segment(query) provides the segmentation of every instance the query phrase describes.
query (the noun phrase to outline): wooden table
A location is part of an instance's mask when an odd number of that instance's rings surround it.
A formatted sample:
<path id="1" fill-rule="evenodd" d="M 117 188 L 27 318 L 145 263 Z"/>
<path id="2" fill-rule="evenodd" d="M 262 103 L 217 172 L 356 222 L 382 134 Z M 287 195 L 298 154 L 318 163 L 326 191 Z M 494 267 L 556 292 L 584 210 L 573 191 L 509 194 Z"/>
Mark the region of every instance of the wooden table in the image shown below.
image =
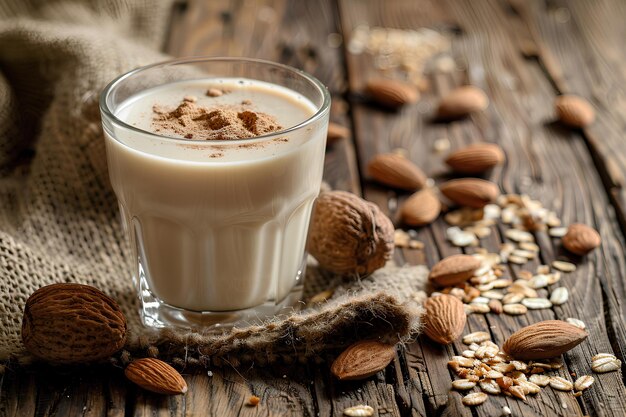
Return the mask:
<path id="1" fill-rule="evenodd" d="M 352 128 L 353 138 L 336 143 L 327 150 L 325 180 L 337 189 L 349 190 L 379 204 L 391 217 L 404 196 L 377 185 L 361 174 L 372 155 L 400 147 L 437 182 L 447 175 L 440 155 L 433 152 L 434 141 L 447 137 L 453 149 L 480 140 L 500 143 L 509 158 L 506 164 L 490 175 L 505 192 L 527 193 L 558 213 L 565 224 L 582 221 L 601 231 L 603 246 L 580 262 L 578 270 L 560 282 L 570 290 L 570 302 L 550 310 L 533 311 L 525 316 L 470 315 L 466 331 L 489 330 L 498 344 L 519 326 L 545 319 L 575 317 L 583 320 L 591 331 L 589 339 L 566 355 L 563 373 L 591 374 L 590 359 L 597 352 L 612 352 L 624 361 L 626 354 L 626 259 L 624 255 L 626 224 L 625 176 L 626 172 L 626 2 L 619 0 L 586 1 L 546 0 L 421 0 L 318 0 L 314 1 L 242 0 L 234 1 L 192 1 L 175 5 L 165 50 L 174 55 L 249 56 L 284 62 L 312 73 L 327 85 L 333 94 L 332 120 Z M 263 369 L 249 367 L 216 369 L 184 374 L 190 388 L 187 396 L 167 397 L 149 394 L 126 382 L 120 370 L 107 367 L 60 371 L 55 369 L 25 370 L 7 369 L 2 378 L 0 411 L 3 416 L 200 416 L 261 415 L 284 416 L 341 416 L 344 408 L 361 403 L 372 405 L 380 416 L 501 415 L 503 406 L 509 406 L 515 416 L 547 415 L 626 415 L 626 392 L 622 372 L 595 374 L 596 383 L 579 398 L 547 388 L 525 402 L 499 396 L 472 410 L 460 404 L 461 394 L 450 391 L 451 375 L 446 366 L 449 357 L 464 348 L 460 342 L 445 348 L 421 339 L 398 351 L 397 358 L 386 370 L 363 382 L 339 383 L 329 375 L 328 364 L 278 365 Z M 460 66 L 436 69 L 428 77 L 428 86 L 419 103 L 397 112 L 385 112 L 364 102 L 360 93 L 366 79 L 379 73 L 369 54 L 351 55 L 344 46 L 357 25 L 411 28 L 427 27 L 452 33 L 452 52 Z M 488 110 L 469 119 L 449 124 L 433 124 L 427 119 L 438 97 L 458 85 L 468 83 L 481 87 L 492 99 Z M 553 121 L 553 100 L 557 94 L 573 92 L 590 99 L 599 114 L 595 124 L 581 132 L 564 129 Z M 461 252 L 445 241 L 445 223 L 441 220 L 416 232 L 425 246 L 424 250 L 397 249 L 396 262 L 431 265 L 444 256 Z M 537 233 L 544 264 L 564 254 L 556 239 Z M 501 239 L 497 229 L 481 245 L 495 251 Z M 252 394 L 261 397 L 260 405 L 254 408 L 244 405 Z M 511 267 L 514 276 L 521 268 Z"/>

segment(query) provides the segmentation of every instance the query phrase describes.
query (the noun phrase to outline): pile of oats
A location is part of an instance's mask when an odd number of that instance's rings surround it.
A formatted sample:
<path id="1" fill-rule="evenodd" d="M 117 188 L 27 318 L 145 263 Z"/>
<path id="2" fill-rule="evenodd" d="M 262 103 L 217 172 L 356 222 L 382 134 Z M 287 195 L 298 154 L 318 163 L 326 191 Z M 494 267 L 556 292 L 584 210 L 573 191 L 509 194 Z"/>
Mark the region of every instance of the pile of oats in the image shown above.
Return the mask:
<path id="1" fill-rule="evenodd" d="M 517 398 L 525 401 L 527 395 L 535 395 L 548 385 L 554 389 L 562 391 L 572 391 L 575 396 L 582 395 L 582 391 L 590 387 L 594 381 L 594 377 L 587 375 L 581 376 L 574 383 L 559 375 L 546 375 L 547 372 L 555 371 L 563 367 L 562 361 L 554 359 L 543 361 L 524 361 L 516 360 L 501 350 L 499 346 L 492 341 L 488 332 L 474 332 L 463 337 L 463 343 L 468 345 L 468 349 L 462 352 L 462 356 L 453 356 L 447 364 L 459 379 L 453 380 L 452 387 L 459 391 L 479 390 L 465 395 L 462 400 L 463 404 L 470 406 L 475 406 L 483 403 L 488 399 L 488 395 L 504 395 Z"/>

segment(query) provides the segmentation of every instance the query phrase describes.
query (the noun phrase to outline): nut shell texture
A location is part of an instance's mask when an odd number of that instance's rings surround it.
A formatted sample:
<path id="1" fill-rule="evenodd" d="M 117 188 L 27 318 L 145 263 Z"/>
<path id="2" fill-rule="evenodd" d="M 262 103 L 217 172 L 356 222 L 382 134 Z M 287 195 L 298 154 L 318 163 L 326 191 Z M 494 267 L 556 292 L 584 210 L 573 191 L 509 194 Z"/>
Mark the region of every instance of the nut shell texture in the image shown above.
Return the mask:
<path id="1" fill-rule="evenodd" d="M 459 337 L 463 331 L 466 321 L 466 315 L 463 303 L 456 297 L 449 295 L 441 295 L 428 298 L 424 303 L 425 313 L 423 317 L 425 334 L 433 341 L 443 344 L 447 344 L 451 343 Z"/>
<path id="2" fill-rule="evenodd" d="M 486 94 L 479 88 L 472 86 L 462 86 L 452 91 L 442 98 L 439 104 L 437 112 L 437 117 L 442 120 L 452 120 L 464 117 L 473 112 L 485 110 L 488 106 L 489 100 Z"/>
<path id="3" fill-rule="evenodd" d="M 466 174 L 478 174 L 486 171 L 504 162 L 505 155 L 501 147 L 495 144 L 489 143 L 477 143 L 465 147 L 450 154 L 445 160 L 446 164 L 456 172 Z"/>
<path id="4" fill-rule="evenodd" d="M 384 215 L 376 205 L 366 201 L 351 193 L 340 191 L 325 192 L 319 196 L 313 212 L 309 234 L 308 247 L 309 252 L 317 259 L 321 267 L 332 272 L 343 275 L 368 275 L 385 264 L 391 258 L 394 247 L 394 227 L 388 217 Z"/>
<path id="5" fill-rule="evenodd" d="M 560 121 L 565 124 L 572 127 L 581 128 L 592 124 L 595 119 L 595 112 L 591 104 L 581 97 L 574 95 L 563 95 L 555 98 L 555 110 Z"/>
<path id="6" fill-rule="evenodd" d="M 415 103 L 419 97 L 419 92 L 415 86 L 401 81 L 388 79 L 377 78 L 367 81 L 366 90 L 369 96 L 377 102 L 385 106 L 393 108 L 397 108 L 407 104 Z"/>
<path id="7" fill-rule="evenodd" d="M 183 394 L 187 392 L 187 384 L 180 374 L 172 367 L 163 361 L 153 358 L 145 358 L 132 361 L 125 370 L 125 376 L 131 381 L 146 390 L 157 393 L 171 395 Z"/>
<path id="8" fill-rule="evenodd" d="M 429 280 L 439 286 L 450 286 L 462 283 L 466 281 L 473 276 L 474 272 L 480 267 L 481 263 L 479 259 L 470 255 L 459 254 L 450 256 L 442 260 L 433 266 L 429 275 Z"/>
<path id="9" fill-rule="evenodd" d="M 106 359 L 123 347 L 126 340 L 127 323 L 123 314 L 115 301 L 94 287 L 79 284 L 63 283 L 43 287 L 34 292 L 26 302 L 22 325 L 22 340 L 27 350 L 35 356 L 51 363 L 66 364 L 94 362 Z"/>
<path id="10" fill-rule="evenodd" d="M 377 181 L 388 186 L 410 191 L 413 191 L 421 188 L 425 185 L 427 178 L 421 169 L 408 159 L 398 154 L 390 153 L 377 155 L 368 163 L 368 174 Z"/>
<path id="11" fill-rule="evenodd" d="M 475 178 L 463 178 L 448 181 L 440 185 L 440 190 L 442 194 L 455 203 L 459 205 L 475 208 L 481 208 L 490 203 L 495 201 L 499 195 L 499 190 L 497 185 L 489 181 Z"/>
<path id="12" fill-rule="evenodd" d="M 599 234 L 595 229 L 583 224 L 573 224 L 568 227 L 566 235 L 562 239 L 562 243 L 565 248 L 571 252 L 578 255 L 584 255 L 601 245 L 601 238 Z"/>
<path id="13" fill-rule="evenodd" d="M 441 204 L 438 197 L 430 187 L 417 192 L 408 198 L 402 206 L 400 212 L 403 222 L 412 226 L 420 226 L 432 223 L 439 215 L 441 210 Z"/>
<path id="14" fill-rule="evenodd" d="M 396 354 L 395 346 L 377 341 L 373 340 L 367 340 L 354 343 L 347 348 L 336 358 L 331 367 L 331 371 L 334 376 L 340 380 L 358 380 L 366 378 L 373 375 L 382 370 L 392 361 Z"/>
<path id="15" fill-rule="evenodd" d="M 546 320 L 523 328 L 517 331 L 506 340 L 503 346 L 505 352 L 518 359 L 527 360 L 544 359 L 556 357 L 570 350 L 587 338 L 588 334 L 583 330 L 566 322 L 558 320 Z"/>

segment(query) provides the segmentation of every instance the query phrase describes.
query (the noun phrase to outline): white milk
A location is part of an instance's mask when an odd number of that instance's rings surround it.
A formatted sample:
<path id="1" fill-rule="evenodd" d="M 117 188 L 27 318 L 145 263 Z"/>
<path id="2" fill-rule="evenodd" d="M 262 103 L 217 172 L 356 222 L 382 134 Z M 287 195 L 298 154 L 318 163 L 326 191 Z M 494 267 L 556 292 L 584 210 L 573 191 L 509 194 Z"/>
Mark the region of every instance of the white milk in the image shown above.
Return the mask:
<path id="1" fill-rule="evenodd" d="M 139 257 L 151 292 L 162 301 L 174 307 L 197 311 L 218 311 L 239 310 L 282 300 L 294 286 L 302 262 L 309 220 L 313 202 L 318 193 L 322 175 L 326 130 L 326 121 L 314 129 L 308 127 L 267 139 L 249 139 L 233 141 L 179 140 L 155 138 L 139 131 L 122 131 L 116 139 L 106 134 L 108 163 L 111 182 L 119 201 L 124 223 L 130 235 L 135 256 Z M 176 107 L 185 96 L 195 95 L 202 106 L 238 104 L 243 100 L 251 100 L 250 109 L 273 115 L 284 128 L 292 127 L 310 118 L 317 110 L 310 101 L 289 89 L 257 81 L 225 79 L 175 83 L 145 91 L 122 104 L 116 116 L 127 123 L 145 131 L 152 131 L 153 104 Z M 207 97 L 204 92 L 219 83 L 231 92 L 220 97 Z"/>

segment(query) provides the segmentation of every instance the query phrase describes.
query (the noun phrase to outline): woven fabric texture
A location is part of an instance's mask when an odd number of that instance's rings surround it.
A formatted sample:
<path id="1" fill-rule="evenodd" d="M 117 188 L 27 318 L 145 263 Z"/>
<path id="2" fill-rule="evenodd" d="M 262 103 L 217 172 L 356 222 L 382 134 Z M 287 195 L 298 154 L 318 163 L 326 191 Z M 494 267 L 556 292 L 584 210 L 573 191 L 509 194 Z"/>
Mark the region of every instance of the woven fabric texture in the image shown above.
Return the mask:
<path id="1" fill-rule="evenodd" d="M 277 359 L 290 360 L 318 355 L 326 349 L 368 336 L 399 341 L 407 340 L 419 330 L 421 293 L 427 273 L 424 267 L 398 268 L 390 266 L 362 281 L 340 284 L 333 298 L 326 303 L 262 325 L 236 329 L 222 334 L 201 334 L 172 330 L 153 332 L 141 326 L 137 311 L 137 300 L 130 278 L 129 248 L 120 224 L 116 200 L 109 184 L 104 143 L 98 106 L 99 93 L 112 78 L 133 68 L 165 59 L 158 51 L 166 31 L 171 4 L 167 1 L 129 0 L 52 1 L 16 0 L 0 3 L 0 294 L 0 360 L 25 357 L 20 339 L 22 310 L 28 296 L 39 287 L 57 282 L 76 282 L 96 286 L 118 301 L 129 321 L 129 336 L 126 355 L 151 355 L 186 361 L 236 362 L 249 359 L 267 363 Z M 337 281 L 312 267 L 308 274 L 309 293 Z"/>

